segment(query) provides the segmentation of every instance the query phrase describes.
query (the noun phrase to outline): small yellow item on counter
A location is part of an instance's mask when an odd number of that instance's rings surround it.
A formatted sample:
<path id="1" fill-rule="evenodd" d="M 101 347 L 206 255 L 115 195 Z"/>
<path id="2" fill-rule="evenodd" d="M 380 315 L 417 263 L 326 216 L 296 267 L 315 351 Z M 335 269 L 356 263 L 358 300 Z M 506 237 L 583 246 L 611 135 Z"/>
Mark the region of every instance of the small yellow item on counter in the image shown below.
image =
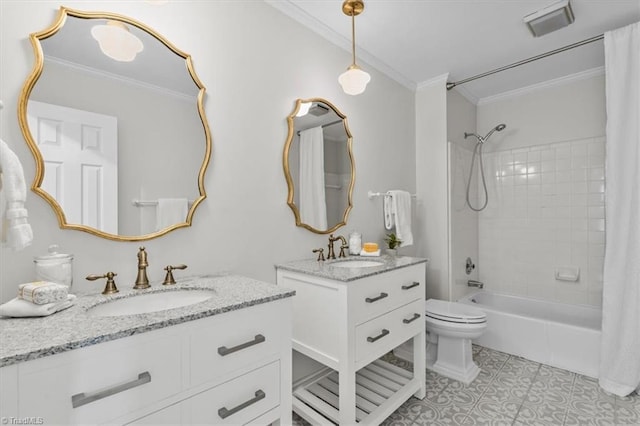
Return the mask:
<path id="1" fill-rule="evenodd" d="M 368 253 L 375 252 L 378 250 L 378 245 L 379 244 L 375 243 L 368 242 L 363 244 L 363 250 Z"/>

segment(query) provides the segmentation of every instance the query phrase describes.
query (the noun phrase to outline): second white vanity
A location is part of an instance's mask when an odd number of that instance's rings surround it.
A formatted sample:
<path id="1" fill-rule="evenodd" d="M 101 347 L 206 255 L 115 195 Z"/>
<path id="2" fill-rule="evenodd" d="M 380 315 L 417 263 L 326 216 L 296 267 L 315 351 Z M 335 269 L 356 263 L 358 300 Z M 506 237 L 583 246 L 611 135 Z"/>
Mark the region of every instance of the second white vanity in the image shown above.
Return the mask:
<path id="1" fill-rule="evenodd" d="M 407 257 L 381 257 L 374 260 L 352 258 L 330 262 L 306 260 L 277 265 L 277 284 L 297 291 L 293 303 L 293 349 L 327 367 L 295 382 L 293 388 L 293 410 L 314 425 L 327 424 L 327 419 L 340 425 L 367 424 L 379 424 L 412 395 L 422 399 L 425 395 L 425 271 L 426 259 Z M 413 373 L 378 359 L 409 339 L 413 340 L 414 369 Z"/>

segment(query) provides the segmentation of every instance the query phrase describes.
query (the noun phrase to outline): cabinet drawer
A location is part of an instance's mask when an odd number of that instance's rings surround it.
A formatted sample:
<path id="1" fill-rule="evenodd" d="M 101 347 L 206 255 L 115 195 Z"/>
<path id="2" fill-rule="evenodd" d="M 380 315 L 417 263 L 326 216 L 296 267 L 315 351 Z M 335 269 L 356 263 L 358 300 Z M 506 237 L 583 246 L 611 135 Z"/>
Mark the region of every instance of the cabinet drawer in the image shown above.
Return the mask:
<path id="1" fill-rule="evenodd" d="M 425 279 L 422 266 L 416 265 L 367 278 L 356 282 L 350 290 L 349 297 L 350 312 L 354 312 L 356 324 L 360 324 L 417 299 L 425 299 Z"/>
<path id="2" fill-rule="evenodd" d="M 20 365 L 19 409 L 20 416 L 36 416 L 44 418 L 48 424 L 88 424 L 103 423 L 180 392 L 181 382 L 180 378 L 181 350 L 175 339 L 166 336 L 158 337 L 145 336 L 133 342 L 128 338 L 58 355 L 56 359 L 35 360 L 32 365 Z M 53 364 L 52 368 L 38 369 L 40 365 Z"/>
<path id="3" fill-rule="evenodd" d="M 424 300 L 418 300 L 398 308 L 384 315 L 367 322 L 356 327 L 355 360 L 359 363 L 363 362 L 367 363 L 375 359 L 419 333 L 425 329 L 424 310 Z"/>
<path id="4" fill-rule="evenodd" d="M 278 406 L 280 402 L 280 388 L 279 383 L 280 367 L 278 360 L 199 394 L 189 400 L 192 424 L 239 425 L 246 424 L 264 413 Z"/>
<path id="5" fill-rule="evenodd" d="M 217 318 L 212 318 L 210 324 L 201 331 L 194 331 L 191 336 L 190 348 L 191 366 L 190 379 L 193 386 L 213 380 L 218 377 L 246 367 L 250 367 L 271 355 L 278 353 L 282 347 L 282 330 L 284 326 L 285 317 L 279 303 L 268 303 L 228 313 Z"/>

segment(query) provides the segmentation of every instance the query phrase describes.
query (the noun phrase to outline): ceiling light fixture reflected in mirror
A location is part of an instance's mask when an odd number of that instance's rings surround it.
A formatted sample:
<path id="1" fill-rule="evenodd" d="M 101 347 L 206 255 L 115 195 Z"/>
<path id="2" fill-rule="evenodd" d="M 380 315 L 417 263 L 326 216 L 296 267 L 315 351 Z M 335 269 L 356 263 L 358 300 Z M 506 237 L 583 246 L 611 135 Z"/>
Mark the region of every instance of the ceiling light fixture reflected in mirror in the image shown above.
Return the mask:
<path id="1" fill-rule="evenodd" d="M 91 28 L 92 37 L 98 42 L 101 50 L 105 55 L 117 61 L 124 62 L 130 62 L 134 60 L 137 54 L 141 52 L 144 48 L 143 44 L 140 39 L 131 33 L 129 29 L 124 23 L 114 20 L 107 20 L 106 24 L 96 25 Z"/>
<path id="2" fill-rule="evenodd" d="M 312 102 L 302 102 L 301 101 L 299 110 L 296 114 L 296 117 L 300 117 L 304 116 L 308 113 L 311 106 L 312 106 Z"/>
<path id="3" fill-rule="evenodd" d="M 353 60 L 352 64 L 348 67 L 347 71 L 341 74 L 338 79 L 345 93 L 351 95 L 357 95 L 364 92 L 371 78 L 369 74 L 361 69 L 356 63 L 355 42 L 355 16 L 359 15 L 364 9 L 364 2 L 361 0 L 345 0 L 342 6 L 343 13 L 351 17 L 352 25 L 352 56 Z"/>

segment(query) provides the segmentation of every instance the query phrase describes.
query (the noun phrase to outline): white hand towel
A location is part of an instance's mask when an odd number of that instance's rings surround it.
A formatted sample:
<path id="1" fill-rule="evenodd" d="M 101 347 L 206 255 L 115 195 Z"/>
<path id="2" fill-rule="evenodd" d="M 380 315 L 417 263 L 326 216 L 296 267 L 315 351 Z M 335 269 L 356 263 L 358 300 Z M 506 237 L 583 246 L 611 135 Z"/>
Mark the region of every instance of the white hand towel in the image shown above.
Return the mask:
<path id="1" fill-rule="evenodd" d="M 393 201 L 391 195 L 386 193 L 383 197 L 383 205 L 384 221 L 384 225 L 386 230 L 390 230 L 393 228 L 394 224 L 392 209 L 392 205 Z"/>
<path id="2" fill-rule="evenodd" d="M 38 317 L 47 316 L 68 308 L 72 306 L 76 298 L 76 295 L 68 295 L 65 300 L 47 304 L 39 305 L 17 298 L 15 298 L 4 304 L 0 305 L 0 316 L 17 317 Z"/>
<path id="3" fill-rule="evenodd" d="M 33 239 L 33 235 L 31 227 L 27 221 L 28 213 L 24 206 L 26 200 L 27 192 L 24 176 L 23 168 L 17 156 L 8 146 L 5 142 L 0 139 L 0 171 L 2 175 L 0 182 L 0 193 L 2 193 L 3 203 L 7 205 L 0 206 L 2 210 L 2 230 L 6 229 L 6 234 L 2 232 L 2 241 L 6 241 L 7 246 L 15 250 L 21 250 L 30 245 Z"/>
<path id="4" fill-rule="evenodd" d="M 156 209 L 156 230 L 160 230 L 176 224 L 186 222 L 188 210 L 188 200 L 185 198 L 160 198 L 158 201 L 158 205 Z"/>
<path id="5" fill-rule="evenodd" d="M 413 244 L 413 238 L 411 226 L 411 195 L 409 192 L 397 190 L 389 191 L 391 198 L 391 208 L 395 225 L 397 238 L 402 242 L 400 246 L 405 247 Z"/>

